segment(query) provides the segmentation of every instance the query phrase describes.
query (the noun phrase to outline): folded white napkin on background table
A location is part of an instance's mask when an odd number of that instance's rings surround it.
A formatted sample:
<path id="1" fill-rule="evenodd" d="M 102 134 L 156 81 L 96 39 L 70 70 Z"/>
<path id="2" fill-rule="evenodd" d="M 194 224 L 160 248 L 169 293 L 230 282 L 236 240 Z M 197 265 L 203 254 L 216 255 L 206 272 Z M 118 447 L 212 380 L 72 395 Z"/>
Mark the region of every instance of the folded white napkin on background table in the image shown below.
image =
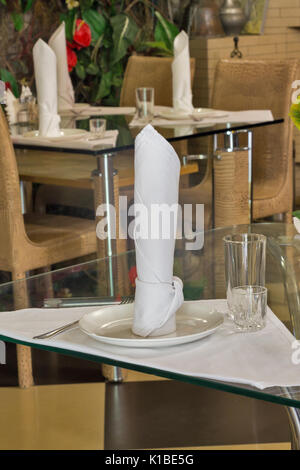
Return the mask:
<path id="1" fill-rule="evenodd" d="M 173 105 L 174 109 L 188 112 L 193 110 L 191 82 L 190 60 L 189 45 L 189 38 L 185 31 L 181 31 L 176 37 L 174 41 L 174 59 L 172 65 L 173 96 Z"/>
<path id="2" fill-rule="evenodd" d="M 56 56 L 53 51 L 43 40 L 39 39 L 33 47 L 33 53 L 34 69 L 37 92 L 37 96 L 39 115 L 39 130 L 40 136 L 51 136 L 53 137 L 59 135 L 59 129 L 60 117 L 57 113 L 57 83 L 56 60 Z"/>
<path id="3" fill-rule="evenodd" d="M 84 314 L 95 310 L 95 306 L 83 308 L 31 309 L 0 313 L 0 334 L 17 340 L 49 346 L 57 350 L 61 349 L 80 352 L 100 358 L 108 358 L 130 364 L 136 364 L 154 369 L 181 374 L 187 376 L 251 385 L 260 389 L 277 386 L 282 387 L 300 386 L 300 364 L 292 363 L 292 354 L 297 351 L 294 346 L 295 338 L 279 320 L 268 307 L 266 327 L 262 330 L 254 333 L 235 333 L 232 324 L 228 319 L 213 335 L 190 343 L 170 347 L 142 348 L 118 347 L 96 341 L 86 335 L 77 328 L 47 340 L 31 340 L 34 336 L 80 319 Z M 225 312 L 227 308 L 227 300 L 205 300 L 199 302 L 199 308 L 206 308 L 210 311 L 214 309 Z"/>
<path id="4" fill-rule="evenodd" d="M 135 141 L 135 174 L 134 197 L 135 205 L 142 205 L 150 217 L 137 219 L 138 215 L 144 215 L 137 206 L 135 239 L 137 272 L 133 329 L 134 333 L 141 336 L 157 336 L 170 333 L 176 330 L 176 312 L 183 303 L 182 283 L 180 279 L 173 277 L 173 269 L 176 232 L 176 222 L 172 227 L 172 219 L 170 223 L 170 232 L 164 240 L 162 233 L 157 232 L 157 240 L 150 234 L 155 223 L 151 213 L 153 206 L 165 204 L 171 207 L 178 204 L 178 194 L 180 171 L 180 162 L 174 148 L 149 124 L 140 132 Z M 139 226 L 140 237 L 136 232 Z"/>
<path id="5" fill-rule="evenodd" d="M 88 150 L 96 149 L 102 146 L 109 148 L 115 147 L 119 131 L 117 130 L 110 130 L 106 131 L 104 136 L 98 139 L 94 140 L 93 136 L 88 132 L 84 134 L 79 136 L 73 135 L 64 136 L 60 138 L 56 137 L 55 138 L 47 137 L 25 137 L 21 135 L 19 136 L 12 136 L 12 140 L 14 144 L 31 145 L 50 147 L 57 148 L 84 149 Z M 88 139 L 93 139 L 93 140 L 86 140 Z"/>
<path id="6" fill-rule="evenodd" d="M 58 109 L 60 110 L 65 108 L 69 108 L 73 106 L 75 102 L 73 85 L 70 77 L 68 69 L 67 56 L 66 45 L 65 24 L 63 21 L 50 38 L 48 42 L 49 45 L 54 52 L 56 56 L 57 68 L 57 81 L 58 103 Z"/>

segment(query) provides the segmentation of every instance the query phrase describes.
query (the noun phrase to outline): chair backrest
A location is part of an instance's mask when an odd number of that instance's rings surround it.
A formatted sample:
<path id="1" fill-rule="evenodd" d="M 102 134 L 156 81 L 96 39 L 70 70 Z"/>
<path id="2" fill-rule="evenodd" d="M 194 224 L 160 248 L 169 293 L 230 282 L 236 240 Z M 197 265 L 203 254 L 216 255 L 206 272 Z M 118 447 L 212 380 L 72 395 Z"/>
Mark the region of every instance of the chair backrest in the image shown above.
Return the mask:
<path id="1" fill-rule="evenodd" d="M 254 200 L 255 198 L 255 187 L 260 183 L 264 185 L 266 197 L 275 197 L 289 177 L 292 191 L 292 176 L 291 172 L 292 152 L 292 139 L 293 125 L 289 115 L 289 111 L 291 103 L 292 84 L 296 77 L 299 64 L 296 59 L 288 60 L 222 60 L 217 64 L 212 99 L 212 107 L 219 109 L 231 111 L 267 109 L 272 111 L 274 118 L 284 118 L 285 122 L 281 124 L 254 129 L 253 165 Z"/>
<path id="2" fill-rule="evenodd" d="M 25 243 L 27 239 L 25 231 L 24 222 L 22 213 L 18 169 L 6 119 L 0 106 L 0 269 L 5 270 L 5 266 L 9 269 L 12 263 L 12 259 L 18 257 L 18 251 L 25 248 Z"/>
<path id="3" fill-rule="evenodd" d="M 172 66 L 173 58 L 141 56 L 133 55 L 129 59 L 126 68 L 120 98 L 120 106 L 135 106 L 135 89 L 139 87 L 153 87 L 155 90 L 155 104 L 162 106 L 172 106 Z M 193 85 L 195 70 L 195 59 L 191 57 L 191 84 Z"/>

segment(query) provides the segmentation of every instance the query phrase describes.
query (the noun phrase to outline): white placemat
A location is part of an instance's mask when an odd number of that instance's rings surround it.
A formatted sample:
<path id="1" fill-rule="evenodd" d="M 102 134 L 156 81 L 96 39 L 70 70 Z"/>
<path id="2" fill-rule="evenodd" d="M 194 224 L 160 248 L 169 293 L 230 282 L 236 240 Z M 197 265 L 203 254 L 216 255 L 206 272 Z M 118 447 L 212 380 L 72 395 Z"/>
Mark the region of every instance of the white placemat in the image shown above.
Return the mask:
<path id="1" fill-rule="evenodd" d="M 247 384 L 262 389 L 275 386 L 285 387 L 292 386 L 300 386 L 300 365 L 293 364 L 292 359 L 294 337 L 269 309 L 267 313 L 267 323 L 264 329 L 255 333 L 240 333 L 234 332 L 231 322 L 226 320 L 223 325 L 213 335 L 188 344 L 163 348 L 147 348 L 143 349 L 111 346 L 93 340 L 76 328 L 51 339 L 35 341 L 32 337 L 81 318 L 83 314 L 95 310 L 94 306 L 74 309 L 31 309 L 0 313 L 0 334 L 17 340 L 50 346 L 54 348 L 75 351 L 152 368 L 195 377 L 213 379 L 234 383 Z M 208 310 L 214 308 L 222 312 L 226 312 L 226 300 L 206 300 L 198 302 L 207 303 Z"/>
<path id="2" fill-rule="evenodd" d="M 173 126 L 186 125 L 184 126 L 192 125 L 196 128 L 205 127 L 217 124 L 228 123 L 233 124 L 238 123 L 243 123 L 247 124 L 273 121 L 274 119 L 272 112 L 268 110 L 250 110 L 246 111 L 231 112 L 223 111 L 226 116 L 216 117 L 208 117 L 197 121 L 193 118 L 189 119 L 181 119 L 173 120 L 160 117 L 158 112 L 151 122 L 152 126 L 173 127 Z M 143 127 L 145 124 L 135 115 L 129 124 L 130 127 Z"/>
<path id="3" fill-rule="evenodd" d="M 108 130 L 102 138 L 94 140 L 94 139 L 92 135 L 88 132 L 80 136 L 73 135 L 63 137 L 60 139 L 56 138 L 52 139 L 49 137 L 32 137 L 16 136 L 12 136 L 12 140 L 14 144 L 30 145 L 35 146 L 41 146 L 59 148 L 82 149 L 92 150 L 99 147 L 103 146 L 108 148 L 115 147 L 118 135 L 119 130 Z M 86 140 L 88 139 L 93 139 L 93 140 Z"/>

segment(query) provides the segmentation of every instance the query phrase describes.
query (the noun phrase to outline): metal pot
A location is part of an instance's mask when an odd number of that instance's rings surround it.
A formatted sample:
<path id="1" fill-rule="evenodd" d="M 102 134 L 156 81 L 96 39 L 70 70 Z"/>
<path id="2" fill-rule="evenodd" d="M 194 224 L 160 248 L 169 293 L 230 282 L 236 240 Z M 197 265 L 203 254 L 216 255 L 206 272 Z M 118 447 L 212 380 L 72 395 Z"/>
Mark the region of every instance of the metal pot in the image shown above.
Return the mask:
<path id="1" fill-rule="evenodd" d="M 221 20 L 224 30 L 227 35 L 232 35 L 234 36 L 239 35 L 245 25 L 248 21 L 250 17 L 250 3 L 248 0 L 247 12 L 244 11 L 240 4 L 238 0 L 224 0 L 223 4 L 220 11 L 220 16 Z"/>
<path id="2" fill-rule="evenodd" d="M 189 14 L 189 18 L 188 33 L 190 37 L 202 36 L 206 36 L 215 37 L 224 35 L 224 31 L 220 20 L 219 7 L 214 0 L 194 0 L 191 4 Z"/>

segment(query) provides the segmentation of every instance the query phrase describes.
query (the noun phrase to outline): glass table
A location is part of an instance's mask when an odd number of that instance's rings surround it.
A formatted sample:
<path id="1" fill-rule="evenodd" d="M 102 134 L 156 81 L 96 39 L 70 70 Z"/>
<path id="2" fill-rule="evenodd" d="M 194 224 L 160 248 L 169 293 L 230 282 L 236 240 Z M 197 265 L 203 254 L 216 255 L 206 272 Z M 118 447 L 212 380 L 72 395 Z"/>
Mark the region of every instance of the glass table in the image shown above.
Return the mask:
<path id="1" fill-rule="evenodd" d="M 268 289 L 268 304 L 277 317 L 281 320 L 297 339 L 300 339 L 300 236 L 296 232 L 293 225 L 274 223 L 266 223 L 229 227 L 211 230 L 203 233 L 203 246 L 200 250 L 190 251 L 185 250 L 184 240 L 177 240 L 174 264 L 174 273 L 183 279 L 185 300 L 212 299 L 226 299 L 225 283 L 223 237 L 230 233 L 259 233 L 267 236 L 267 252 L 266 285 Z M 286 406 L 290 419 L 294 448 L 300 448 L 300 387 L 272 387 L 261 390 L 248 385 L 208 379 L 203 377 L 173 372 L 166 367 L 160 369 L 149 366 L 146 361 L 122 359 L 122 353 L 116 361 L 114 354 L 110 352 L 109 346 L 103 349 L 99 342 L 99 354 L 95 355 L 60 347 L 50 340 L 46 343 L 40 344 L 33 340 L 18 340 L 12 336 L 4 335 L 0 327 L 0 337 L 3 341 L 23 344 L 42 349 L 114 366 L 118 368 L 122 367 L 176 380 L 225 391 L 275 403 Z M 90 299 L 101 295 L 101 280 L 109 274 L 109 259 L 99 259 L 74 266 L 29 278 L 0 286 L 0 311 L 5 312 L 27 307 L 45 308 L 45 299 L 51 297 L 60 297 L 62 291 L 67 292 L 73 301 L 84 296 L 86 305 L 90 305 Z M 117 295 L 122 296 L 134 296 L 134 288 L 132 274 L 135 264 L 135 253 L 133 251 L 116 256 L 114 277 Z M 167 351 L 171 352 L 172 346 Z"/>
<path id="2" fill-rule="evenodd" d="M 122 158 L 131 153 L 132 167 L 133 163 L 134 140 L 142 127 L 130 127 L 131 115 L 107 115 L 99 115 L 107 120 L 107 130 L 118 130 L 118 138 L 115 146 L 103 145 L 90 149 L 76 148 L 76 139 L 72 148 L 55 142 L 55 146 L 22 144 L 18 143 L 13 144 L 17 151 L 29 151 L 61 152 L 66 154 L 66 158 L 73 154 L 82 154 L 95 157 L 96 161 L 91 177 L 93 182 L 94 198 L 94 204 L 96 211 L 95 223 L 99 223 L 103 217 L 103 210 L 96 212 L 99 205 L 106 208 L 106 240 L 97 239 L 98 247 L 98 256 L 110 256 L 118 254 L 121 250 L 114 237 L 115 227 L 111 213 L 112 207 L 116 209 L 116 217 L 118 221 L 118 212 L 121 204 L 115 182 L 117 171 L 114 164 L 114 157 Z M 156 128 L 168 141 L 173 143 L 185 141 L 193 141 L 207 137 L 213 137 L 213 145 L 210 157 L 221 161 L 224 154 L 236 154 L 237 158 L 241 158 L 241 151 L 245 156 L 247 164 L 241 166 L 246 169 L 243 174 L 244 187 L 246 194 L 240 198 L 246 201 L 243 208 L 246 218 L 238 223 L 248 223 L 252 221 L 252 165 L 253 131 L 258 128 L 263 128 L 277 126 L 280 133 L 280 126 L 285 120 L 278 118 L 273 121 L 241 123 L 224 122 L 202 126 L 201 121 L 189 126 L 167 124 Z M 89 116 L 70 116 L 62 119 L 67 119 L 67 124 L 62 124 L 62 127 L 74 127 L 89 130 Z M 198 171 L 198 165 L 194 159 L 183 158 L 183 162 L 188 162 L 192 166 L 191 160 L 197 169 L 188 171 Z M 114 295 L 114 284 L 108 281 L 108 290 L 110 294 Z M 217 191 L 212 190 L 213 200 Z M 216 226 L 225 224 L 216 222 Z M 230 224 L 237 223 L 231 220 Z M 75 167 L 79 164 L 75 161 Z M 21 128 L 17 132 L 21 133 Z"/>

